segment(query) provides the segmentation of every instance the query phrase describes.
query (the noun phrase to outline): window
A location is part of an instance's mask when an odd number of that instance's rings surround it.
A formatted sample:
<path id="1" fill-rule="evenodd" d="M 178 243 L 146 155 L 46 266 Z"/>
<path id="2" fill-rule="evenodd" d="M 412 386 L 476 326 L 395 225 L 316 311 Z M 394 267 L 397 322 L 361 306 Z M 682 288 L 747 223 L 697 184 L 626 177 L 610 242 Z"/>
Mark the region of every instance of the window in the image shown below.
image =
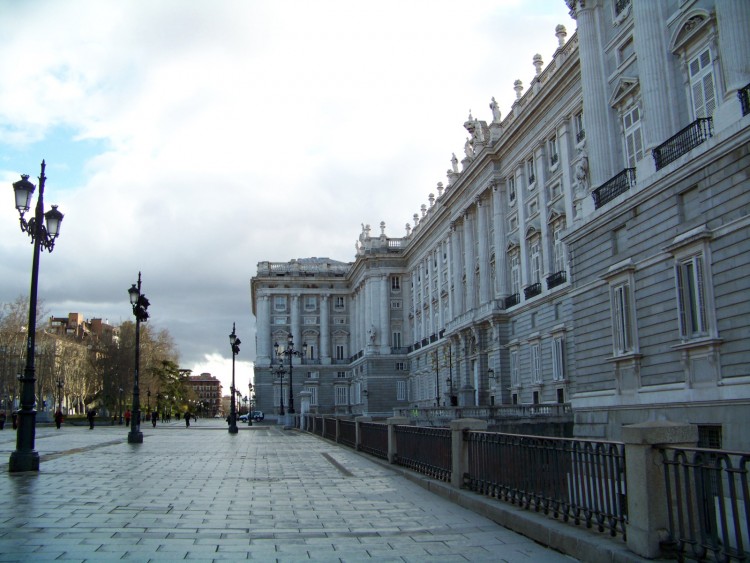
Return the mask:
<path id="1" fill-rule="evenodd" d="M 534 197 L 529 200 L 527 204 L 528 214 L 529 217 L 532 217 L 538 213 L 538 201 L 536 197 Z"/>
<path id="2" fill-rule="evenodd" d="M 551 137 L 548 142 L 549 158 L 549 164 L 550 168 L 554 167 L 557 163 L 559 158 L 557 147 L 557 141 L 556 136 Z"/>
<path id="3" fill-rule="evenodd" d="M 530 345 L 531 359 L 531 376 L 533 384 L 542 384 L 541 359 L 541 350 L 540 343 L 537 342 Z"/>
<path id="4" fill-rule="evenodd" d="M 554 273 L 565 271 L 565 258 L 564 245 L 562 241 L 562 235 L 565 228 L 565 223 L 562 221 L 557 221 L 554 226 L 553 231 L 553 236 L 554 244 L 553 249 L 554 257 Z"/>
<path id="5" fill-rule="evenodd" d="M 520 378 L 518 356 L 518 350 L 512 350 L 510 354 L 511 385 L 515 387 L 520 387 Z"/>
<path id="6" fill-rule="evenodd" d="M 308 371 L 307 374 L 307 378 L 310 379 L 318 379 L 319 377 L 319 372 L 317 371 Z"/>
<path id="7" fill-rule="evenodd" d="M 629 354 L 634 351 L 633 340 L 633 328 L 631 308 L 632 301 L 631 288 L 629 281 L 625 281 L 611 287 L 611 305 L 612 315 L 614 355 L 620 355 Z"/>
<path id="8" fill-rule="evenodd" d="M 401 348 L 402 339 L 401 336 L 401 332 L 397 331 L 392 333 L 392 346 L 395 348 Z"/>
<path id="9" fill-rule="evenodd" d="M 565 393 L 563 388 L 558 388 L 556 391 L 557 399 L 557 403 L 561 404 L 565 403 Z"/>
<path id="10" fill-rule="evenodd" d="M 618 65 L 621 65 L 629 59 L 635 53 L 634 46 L 634 42 L 631 36 L 627 41 L 620 46 L 618 50 Z"/>
<path id="11" fill-rule="evenodd" d="M 688 65 L 690 84 L 694 115 L 696 119 L 701 118 L 711 117 L 716 107 L 716 94 L 712 63 L 710 51 L 707 47 L 698 55 L 689 61 Z"/>
<path id="12" fill-rule="evenodd" d="M 637 162 L 643 158 L 643 144 L 641 132 L 640 115 L 638 106 L 624 113 L 623 119 L 627 165 L 630 168 L 635 168 Z"/>
<path id="13" fill-rule="evenodd" d="M 398 371 L 405 371 L 405 366 L 404 362 L 396 362 L 395 365 L 395 370 Z"/>
<path id="14" fill-rule="evenodd" d="M 306 296 L 305 299 L 305 310 L 315 310 L 317 307 L 317 298 L 314 296 Z"/>
<path id="15" fill-rule="evenodd" d="M 395 300 L 391 300 L 391 309 L 393 309 L 397 310 L 402 308 L 402 301 L 399 299 L 393 299 Z"/>
<path id="16" fill-rule="evenodd" d="M 339 360 L 344 360 L 345 358 L 345 354 L 344 345 L 338 344 L 337 344 L 335 349 L 336 359 Z"/>
<path id="17" fill-rule="evenodd" d="M 348 404 L 348 388 L 344 386 L 335 386 L 335 405 L 340 406 L 344 406 Z"/>
<path id="18" fill-rule="evenodd" d="M 564 336 L 555 336 L 552 340 L 552 377 L 554 381 L 562 381 L 565 379 L 564 360 Z"/>
<path id="19" fill-rule="evenodd" d="M 345 303 L 344 298 L 343 296 L 336 296 L 335 298 L 334 307 L 337 309 L 342 309 L 345 307 Z"/>
<path id="20" fill-rule="evenodd" d="M 516 294 L 520 293 L 521 282 L 520 273 L 520 254 L 517 250 L 511 255 L 510 259 L 511 269 L 510 267 L 511 275 L 511 293 Z"/>
<path id="21" fill-rule="evenodd" d="M 583 112 L 578 112 L 574 117 L 574 123 L 576 138 L 576 143 L 581 143 L 585 138 L 585 132 L 583 118 Z"/>
<path id="22" fill-rule="evenodd" d="M 556 199 L 562 195 L 562 186 L 561 182 L 555 182 L 549 186 L 548 191 L 548 198 L 550 202 Z"/>
<path id="23" fill-rule="evenodd" d="M 507 182 L 507 189 L 508 193 L 509 201 L 511 205 L 515 204 L 516 199 L 515 178 L 514 176 L 509 176 Z"/>
<path id="24" fill-rule="evenodd" d="M 535 180 L 534 167 L 534 160 L 533 156 L 527 160 L 526 163 L 527 183 L 529 188 L 533 188 Z"/>
<path id="25" fill-rule="evenodd" d="M 398 380 L 397 383 L 397 395 L 396 399 L 399 401 L 403 401 L 407 400 L 407 382 L 404 380 Z"/>
<path id="26" fill-rule="evenodd" d="M 541 283 L 542 266 L 541 245 L 540 240 L 537 236 L 530 244 L 530 272 L 531 283 Z"/>
<path id="27" fill-rule="evenodd" d="M 286 297 L 282 296 L 275 296 L 274 299 L 274 310 L 277 311 L 285 311 L 286 309 Z"/>
<path id="28" fill-rule="evenodd" d="M 346 378 L 347 376 L 346 372 L 344 371 L 338 371 L 337 374 L 337 378 Z"/>
<path id="29" fill-rule="evenodd" d="M 310 406 L 318 406 L 318 390 L 317 386 L 305 386 L 303 391 L 310 393 Z"/>
<path id="30" fill-rule="evenodd" d="M 706 309 L 704 262 L 702 255 L 695 255 L 678 261 L 675 267 L 677 290 L 680 336 L 684 340 L 708 335 L 708 329 Z"/>
<path id="31" fill-rule="evenodd" d="M 401 287 L 400 281 L 400 277 L 398 276 L 391 276 L 391 287 L 392 291 L 400 291 Z"/>
<path id="32" fill-rule="evenodd" d="M 508 219 L 508 223 L 509 231 L 513 231 L 517 229 L 518 227 L 518 217 L 516 213 L 512 213 L 509 217 Z"/>

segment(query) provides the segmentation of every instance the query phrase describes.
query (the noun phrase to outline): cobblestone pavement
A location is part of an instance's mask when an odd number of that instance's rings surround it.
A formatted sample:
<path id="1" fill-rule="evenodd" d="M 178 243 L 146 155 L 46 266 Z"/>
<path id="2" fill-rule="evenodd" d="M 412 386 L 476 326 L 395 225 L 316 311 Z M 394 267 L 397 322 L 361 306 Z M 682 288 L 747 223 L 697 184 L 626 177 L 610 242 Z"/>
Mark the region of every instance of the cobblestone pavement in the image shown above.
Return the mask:
<path id="1" fill-rule="evenodd" d="M 15 446 L 15 434 L 7 424 L 0 436 L 0 497 L 5 508 L 0 514 L 0 561 L 233 561 L 242 560 L 275 561 L 514 562 L 571 562 L 575 560 L 543 547 L 476 514 L 428 492 L 394 472 L 350 450 L 306 434 L 269 425 L 241 426 L 239 434 L 229 435 L 224 420 L 200 420 L 188 429 L 182 423 L 142 425 L 144 444 L 127 444 L 125 426 L 72 427 L 37 427 L 35 447 L 42 459 L 39 473 L 7 473 L 7 461 Z"/>

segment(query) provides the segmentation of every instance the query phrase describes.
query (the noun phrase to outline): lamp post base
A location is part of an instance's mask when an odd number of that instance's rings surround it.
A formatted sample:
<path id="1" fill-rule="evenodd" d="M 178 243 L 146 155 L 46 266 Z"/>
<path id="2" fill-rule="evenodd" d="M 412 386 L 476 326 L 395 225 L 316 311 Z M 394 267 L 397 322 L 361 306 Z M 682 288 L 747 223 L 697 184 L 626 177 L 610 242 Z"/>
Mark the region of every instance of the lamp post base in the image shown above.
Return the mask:
<path id="1" fill-rule="evenodd" d="M 27 452 L 22 452 L 16 451 L 12 452 L 9 461 L 9 472 L 39 471 L 40 460 L 38 452 L 34 450 Z"/>
<path id="2" fill-rule="evenodd" d="M 132 431 L 128 433 L 128 443 L 143 443 L 143 435 L 141 431 L 133 432 Z"/>
<path id="3" fill-rule="evenodd" d="M 238 428 L 235 423 L 234 425 L 230 425 L 228 430 L 230 434 L 237 434 L 238 432 Z"/>

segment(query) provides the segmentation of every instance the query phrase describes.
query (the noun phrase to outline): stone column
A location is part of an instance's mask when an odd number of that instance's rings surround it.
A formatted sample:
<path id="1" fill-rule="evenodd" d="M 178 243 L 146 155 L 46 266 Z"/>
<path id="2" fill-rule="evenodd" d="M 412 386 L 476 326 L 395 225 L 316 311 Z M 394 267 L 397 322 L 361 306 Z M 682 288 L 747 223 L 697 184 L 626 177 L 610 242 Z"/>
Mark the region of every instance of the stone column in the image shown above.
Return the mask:
<path id="1" fill-rule="evenodd" d="M 591 1 L 575 0 L 572 14 L 577 21 L 577 27 L 584 108 L 584 115 L 589 163 L 590 187 L 595 188 L 613 176 L 616 171 L 613 160 L 614 151 L 609 150 L 611 145 L 620 141 L 613 128 L 609 118 L 608 95 L 606 89 L 608 82 L 604 49 L 604 40 L 599 36 L 597 17 L 597 3 Z"/>
<path id="2" fill-rule="evenodd" d="M 258 346 L 257 357 L 260 364 L 262 359 L 267 360 L 270 364 L 272 347 L 271 340 L 272 319 L 271 318 L 270 304 L 271 298 L 269 295 L 259 295 L 257 305 L 258 316 L 257 321 Z"/>
<path id="3" fill-rule="evenodd" d="M 362 441 L 361 436 L 361 428 L 360 424 L 363 422 L 372 422 L 372 417 L 368 416 L 356 416 L 355 419 L 355 449 L 359 451 L 361 449 L 360 446 Z"/>
<path id="4" fill-rule="evenodd" d="M 330 295 L 328 294 L 321 295 L 320 313 L 320 331 L 321 335 L 320 348 L 320 356 L 323 364 L 330 363 L 331 354 L 330 335 Z"/>
<path id="5" fill-rule="evenodd" d="M 488 243 L 489 229 L 486 215 L 488 208 L 483 202 L 482 196 L 476 198 L 477 227 L 478 245 L 480 278 L 479 276 L 479 302 L 477 306 L 490 302 L 491 296 L 490 285 L 491 279 L 489 271 L 490 265 L 490 261 Z"/>
<path id="6" fill-rule="evenodd" d="M 390 319 L 389 315 L 390 309 L 390 303 L 388 281 L 388 275 L 382 275 L 380 278 L 380 294 L 379 298 L 380 304 L 380 326 L 379 324 L 380 337 L 379 341 L 381 353 L 390 353 Z"/>
<path id="7" fill-rule="evenodd" d="M 302 343 L 301 338 L 300 311 L 300 293 L 292 294 L 291 303 L 291 333 L 296 348 L 301 347 Z M 280 346 L 284 347 L 286 346 L 286 342 L 279 342 Z"/>
<path id="8" fill-rule="evenodd" d="M 509 293 L 507 280 L 508 276 L 507 271 L 506 245 L 505 208 L 505 203 L 503 199 L 505 193 L 496 182 L 492 188 L 492 205 L 494 229 L 495 273 L 495 278 L 494 297 L 505 298 Z"/>
<path id="9" fill-rule="evenodd" d="M 668 93 L 673 87 L 669 62 L 666 57 L 673 58 L 668 52 L 663 24 L 666 19 L 662 13 L 664 4 L 657 2 L 640 2 L 636 1 L 631 3 L 633 12 L 632 17 L 634 24 L 634 42 L 638 60 L 639 79 L 641 96 L 644 108 L 642 122 L 644 153 L 659 145 L 677 132 L 678 119 L 675 113 L 676 104 Z"/>
<path id="10" fill-rule="evenodd" d="M 451 485 L 456 488 L 463 488 L 463 475 L 468 469 L 468 444 L 464 439 L 464 430 L 475 430 L 482 431 L 487 430 L 487 421 L 475 419 L 455 419 L 450 421 L 452 454 Z"/>
<path id="11" fill-rule="evenodd" d="M 463 218 L 464 254 L 465 259 L 464 270 L 466 277 L 466 285 L 465 306 L 464 311 L 470 311 L 476 307 L 475 298 L 475 267 L 473 222 L 468 209 L 464 213 Z"/>
<path id="12" fill-rule="evenodd" d="M 636 554 L 651 559 L 661 556 L 659 546 L 662 533 L 668 526 L 668 520 L 664 471 L 660 454 L 653 446 L 658 444 L 688 447 L 694 447 L 697 443 L 698 435 L 697 426 L 660 421 L 642 423 L 622 427 L 622 434 L 625 445 L 626 475 L 626 482 L 631 484 L 627 492 L 628 529 L 627 534 L 627 547 Z"/>
<path id="13" fill-rule="evenodd" d="M 417 280 L 419 273 L 419 265 L 417 265 L 416 269 L 411 272 L 411 286 L 412 304 L 413 316 L 412 337 L 412 341 L 416 342 L 420 339 L 419 334 L 419 318 L 417 314 L 418 312 L 419 302 L 417 290 L 418 285 Z"/>

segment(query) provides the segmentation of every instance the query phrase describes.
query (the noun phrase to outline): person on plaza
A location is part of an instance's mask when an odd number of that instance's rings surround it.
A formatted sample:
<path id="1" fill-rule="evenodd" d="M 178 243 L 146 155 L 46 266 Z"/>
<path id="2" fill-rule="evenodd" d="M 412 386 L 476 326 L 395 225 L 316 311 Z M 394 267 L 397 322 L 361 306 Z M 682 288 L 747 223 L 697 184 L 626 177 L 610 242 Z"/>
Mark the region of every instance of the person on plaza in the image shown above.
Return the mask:
<path id="1" fill-rule="evenodd" d="M 90 409 L 87 414 L 87 416 L 89 423 L 90 429 L 94 429 L 94 422 L 96 414 L 96 410 L 94 409 Z"/>
<path id="2" fill-rule="evenodd" d="M 4 430 L 4 425 L 6 421 L 7 416 L 6 415 L 6 411 L 4 410 L 0 410 L 0 430 Z"/>
<path id="3" fill-rule="evenodd" d="M 54 419 L 56 426 L 57 429 L 60 429 L 63 421 L 63 416 L 62 411 L 58 409 L 54 415 Z"/>
<path id="4" fill-rule="evenodd" d="M 152 425 L 155 429 L 156 426 L 158 415 L 157 411 L 154 410 L 151 415 L 151 419 Z"/>
<path id="5" fill-rule="evenodd" d="M 129 427 L 131 418 L 131 411 L 128 409 L 127 409 L 124 416 L 126 425 L 127 426 Z"/>
<path id="6" fill-rule="evenodd" d="M 184 415 L 184 419 L 186 424 L 186 428 L 190 426 L 190 419 L 191 415 L 189 411 L 186 411 Z"/>

